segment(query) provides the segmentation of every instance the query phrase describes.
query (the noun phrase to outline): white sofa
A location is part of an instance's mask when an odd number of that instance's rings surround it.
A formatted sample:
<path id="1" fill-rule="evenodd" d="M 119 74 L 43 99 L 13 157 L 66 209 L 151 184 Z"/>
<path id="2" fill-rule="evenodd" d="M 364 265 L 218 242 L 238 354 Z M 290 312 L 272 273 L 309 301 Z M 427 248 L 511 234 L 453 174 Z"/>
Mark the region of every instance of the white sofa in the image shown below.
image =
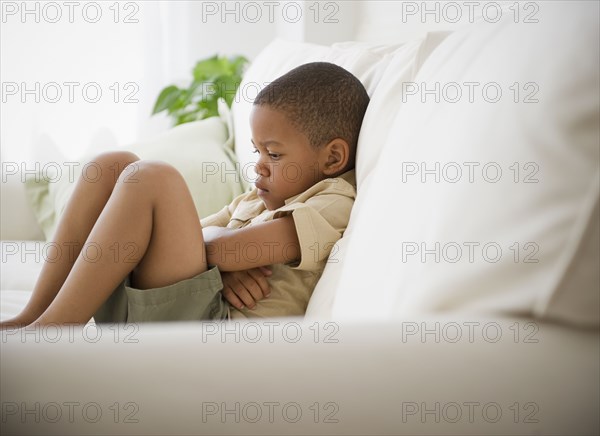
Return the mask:
<path id="1" fill-rule="evenodd" d="M 393 47 L 351 43 L 325 47 L 276 41 L 256 57 L 243 82 L 233 109 L 237 155 L 242 169 L 250 162 L 247 119 L 251 99 L 243 94 L 299 64 L 315 60 L 329 60 L 348 68 L 364 82 L 372 99 L 361 133 L 357 163 L 358 197 L 347 232 L 340 240 L 312 297 L 304 319 L 272 319 L 242 324 L 184 323 L 77 328 L 3 332 L 0 373 L 3 434 L 600 434 L 599 247 L 599 66 L 598 3 L 568 5 L 542 3 L 537 22 L 528 26 L 507 16 L 495 23 L 472 24 L 451 34 L 435 33 Z M 43 241 L 4 241 L 2 251 L 2 320 L 14 314 L 26 303 L 43 259 Z M 2 184 L 3 221 L 19 217 L 4 228 L 3 239 L 38 239 L 43 236 L 24 198 L 24 187 L 13 178 Z"/>

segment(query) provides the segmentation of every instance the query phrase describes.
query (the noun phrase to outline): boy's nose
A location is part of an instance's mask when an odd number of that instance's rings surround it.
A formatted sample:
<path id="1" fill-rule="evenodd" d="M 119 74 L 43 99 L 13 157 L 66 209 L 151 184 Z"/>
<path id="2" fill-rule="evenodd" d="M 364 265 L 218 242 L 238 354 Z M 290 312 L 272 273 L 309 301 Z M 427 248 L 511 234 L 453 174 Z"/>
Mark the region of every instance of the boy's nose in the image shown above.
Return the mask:
<path id="1" fill-rule="evenodd" d="M 263 177 L 268 177 L 269 175 L 269 170 L 267 166 L 259 160 L 255 164 L 254 169 L 257 175 L 259 175 Z"/>

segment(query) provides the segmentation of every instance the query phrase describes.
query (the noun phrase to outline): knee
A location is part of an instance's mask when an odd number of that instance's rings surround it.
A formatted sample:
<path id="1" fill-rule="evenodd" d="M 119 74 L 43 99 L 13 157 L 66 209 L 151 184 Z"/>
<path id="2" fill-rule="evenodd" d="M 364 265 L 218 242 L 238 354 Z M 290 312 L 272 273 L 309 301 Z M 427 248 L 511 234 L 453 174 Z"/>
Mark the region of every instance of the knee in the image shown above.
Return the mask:
<path id="1" fill-rule="evenodd" d="M 167 187 L 175 183 L 176 184 L 183 182 L 183 177 L 175 167 L 165 162 L 154 160 L 138 160 L 127 165 L 118 180 L 123 183 L 134 182 L 141 182 L 145 184 L 151 184 L 157 187 Z"/>
<path id="2" fill-rule="evenodd" d="M 127 151 L 108 151 L 97 155 L 88 162 L 86 166 L 92 166 L 96 168 L 97 172 L 110 177 L 114 183 L 126 167 L 132 163 L 138 161 L 140 158 L 134 153 Z"/>

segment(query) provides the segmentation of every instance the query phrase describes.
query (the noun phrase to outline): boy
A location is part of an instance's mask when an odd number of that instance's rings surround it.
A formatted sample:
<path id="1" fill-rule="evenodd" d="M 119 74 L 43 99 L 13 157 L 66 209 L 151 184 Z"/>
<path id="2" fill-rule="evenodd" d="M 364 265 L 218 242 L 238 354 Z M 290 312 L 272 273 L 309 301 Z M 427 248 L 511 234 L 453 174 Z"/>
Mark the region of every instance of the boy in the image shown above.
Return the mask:
<path id="1" fill-rule="evenodd" d="M 255 99 L 250 119 L 254 147 L 259 156 L 255 168 L 257 176 L 255 189 L 238 197 L 221 211 L 200 221 L 185 182 L 175 169 L 163 163 L 142 160 L 128 152 L 105 153 L 94 159 L 102 175 L 94 184 L 80 178 L 54 235 L 55 245 L 75 245 L 76 260 L 63 257 L 52 263 L 45 263 L 28 304 L 19 316 L 3 323 L 0 327 L 68 323 L 85 324 L 94 315 L 96 322 L 137 322 L 285 316 L 302 315 L 334 243 L 341 237 L 346 227 L 355 196 L 354 160 L 359 131 L 369 98 L 362 84 L 349 72 L 332 64 L 319 62 L 300 66 L 265 87 Z M 93 263 L 80 253 L 82 245 L 92 242 L 97 250 Z"/>

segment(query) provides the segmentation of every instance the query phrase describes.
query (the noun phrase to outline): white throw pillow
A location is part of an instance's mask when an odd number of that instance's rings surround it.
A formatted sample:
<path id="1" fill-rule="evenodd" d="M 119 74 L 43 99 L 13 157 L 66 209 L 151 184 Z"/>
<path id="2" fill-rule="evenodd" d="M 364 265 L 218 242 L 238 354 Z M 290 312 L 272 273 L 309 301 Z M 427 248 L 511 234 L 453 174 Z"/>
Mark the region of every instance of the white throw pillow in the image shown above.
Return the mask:
<path id="1" fill-rule="evenodd" d="M 232 108 L 235 133 L 235 149 L 240 165 L 240 172 L 247 183 L 251 184 L 255 181 L 254 164 L 257 157 L 252 153 L 251 134 L 249 119 L 254 99 L 258 93 L 271 82 L 292 69 L 305 63 L 321 61 L 334 63 L 346 69 L 355 75 L 364 85 L 369 95 L 372 95 L 392 55 L 402 45 L 379 45 L 357 42 L 338 43 L 331 46 L 323 46 L 315 44 L 292 42 L 281 39 L 277 39 L 263 49 L 248 69 L 238 90 Z"/>
<path id="2" fill-rule="evenodd" d="M 599 61 L 598 2 L 541 3 L 536 23 L 514 22 L 514 17 L 506 13 L 498 23 L 481 23 L 453 33 L 436 49 L 421 68 L 400 109 L 366 191 L 361 189 L 351 218 L 354 231 L 349 241 L 333 309 L 334 319 L 403 319 L 424 313 L 441 311 L 501 315 L 526 315 L 589 326 L 599 325 L 598 217 L 599 179 Z"/>
<path id="3" fill-rule="evenodd" d="M 232 131 L 229 108 L 222 101 L 219 105 L 220 116 L 177 126 L 153 138 L 120 148 L 134 152 L 142 159 L 147 159 L 164 161 L 174 166 L 183 176 L 189 188 L 199 216 L 202 218 L 218 211 L 235 197 L 243 192 L 243 184 L 236 170 Z M 47 240 L 51 239 L 59 220 L 84 166 L 97 154 L 98 150 L 88 150 L 81 162 L 74 162 L 60 168 L 61 177 L 54 174 L 36 178 L 30 177 L 26 182 L 27 195 Z"/>

